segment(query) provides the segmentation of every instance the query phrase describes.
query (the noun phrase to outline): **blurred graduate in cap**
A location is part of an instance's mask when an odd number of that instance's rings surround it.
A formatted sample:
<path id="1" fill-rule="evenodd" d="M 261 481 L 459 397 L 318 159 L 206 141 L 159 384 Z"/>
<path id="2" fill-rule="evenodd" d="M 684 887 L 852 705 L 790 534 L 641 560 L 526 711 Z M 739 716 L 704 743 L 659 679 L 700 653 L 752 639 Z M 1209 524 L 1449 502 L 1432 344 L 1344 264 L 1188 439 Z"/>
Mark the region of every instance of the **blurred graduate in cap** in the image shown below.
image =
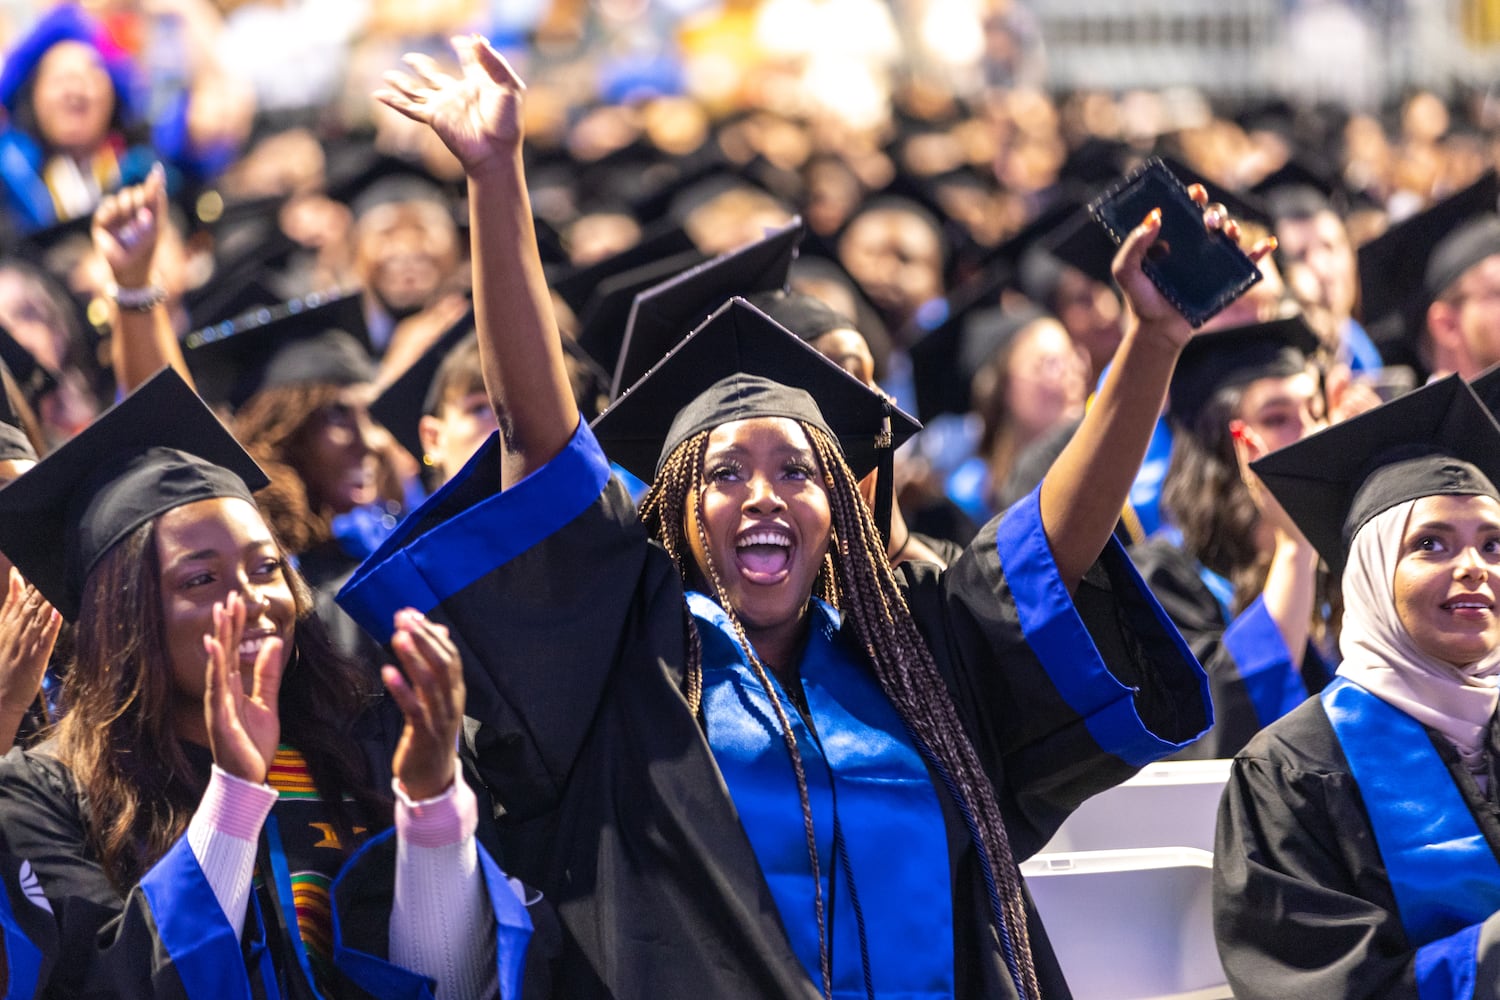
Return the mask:
<path id="1" fill-rule="evenodd" d="M 0 853 L 20 864 L 10 875 L 48 917 L 19 938 L 6 928 L 9 991 L 18 996 L 409 996 L 414 988 L 438 997 L 519 996 L 530 929 L 523 888 L 508 881 L 477 842 L 478 802 L 461 775 L 455 748 L 465 704 L 458 655 L 444 628 L 407 610 L 397 622 L 393 648 L 403 668 L 384 668 L 391 699 L 379 701 L 367 674 L 334 652 L 310 606 L 310 597 L 255 503 L 267 477 L 175 372 L 165 370 L 65 446 L 0 492 L 0 546 L 77 631 L 76 649 L 64 682 L 62 720 L 46 743 L 0 760 Z"/>
<path id="2" fill-rule="evenodd" d="M 1260 459 L 1253 468 L 1318 552 L 1342 578 L 1344 613 L 1337 678 L 1322 692 L 1261 732 L 1238 754 L 1222 801 L 1214 857 L 1214 919 L 1220 955 L 1235 996 L 1249 1000 L 1303 996 L 1363 998 L 1500 995 L 1493 969 L 1500 916 L 1500 778 L 1495 706 L 1500 695 L 1500 620 L 1495 611 L 1500 568 L 1500 428 L 1462 380 L 1452 376 Z"/>
<path id="3" fill-rule="evenodd" d="M 339 598 L 367 627 L 381 627 L 388 606 L 413 602 L 453 628 L 466 656 L 469 709 L 487 783 L 506 804 L 507 862 L 565 901 L 560 991 L 571 997 L 811 996 L 1042 997 L 1067 990 L 1016 869 L 1083 798 L 1192 740 L 1210 723 L 1204 676 L 1109 536 L 1187 328 L 1138 270 L 1156 220 L 1135 230 L 1118 266 L 1135 311 L 1114 371 L 1072 446 L 1037 493 L 984 531 L 948 569 L 908 562 L 895 571 L 856 482 L 916 428 L 901 410 L 742 300 L 731 298 L 589 426 L 580 421 L 566 381 L 520 167 L 522 82 L 482 39 L 458 40 L 463 75 L 389 73 L 381 99 L 437 131 L 469 173 L 478 332 L 488 390 L 505 413 L 503 452 L 494 441 L 369 559 Z M 653 483 L 639 513 L 609 474 L 608 455 Z"/>
<path id="4" fill-rule="evenodd" d="M 1400 222 L 1358 250 L 1364 322 L 1390 364 L 1409 364 L 1434 376 L 1456 372 L 1470 380 L 1500 359 L 1500 256 L 1500 217 L 1497 213 L 1500 180 L 1492 169 L 1466 188 Z"/>
<path id="5" fill-rule="evenodd" d="M 1175 433 L 1161 501 L 1168 527 L 1130 551 L 1134 562 L 1208 672 L 1215 706 L 1216 727 L 1183 756 L 1212 759 L 1230 758 L 1260 729 L 1291 711 L 1328 682 L 1337 637 L 1328 619 L 1316 552 L 1248 468 L 1248 463 L 1325 426 L 1326 414 L 1320 374 L 1314 359 L 1319 342 L 1304 320 L 1295 318 L 1199 334 L 1185 348 L 1171 383 L 1167 415 Z"/>
<path id="6" fill-rule="evenodd" d="M 139 122 L 133 104 L 138 88 L 131 59 L 101 26 L 77 4 L 62 4 L 49 11 L 6 57 L 0 77 L 0 102 L 10 118 L 0 136 L 0 185 L 4 189 L 7 220 L 13 232 L 22 234 L 90 214 L 102 196 L 122 185 L 141 182 L 157 156 L 148 146 L 130 144 L 125 127 Z"/>

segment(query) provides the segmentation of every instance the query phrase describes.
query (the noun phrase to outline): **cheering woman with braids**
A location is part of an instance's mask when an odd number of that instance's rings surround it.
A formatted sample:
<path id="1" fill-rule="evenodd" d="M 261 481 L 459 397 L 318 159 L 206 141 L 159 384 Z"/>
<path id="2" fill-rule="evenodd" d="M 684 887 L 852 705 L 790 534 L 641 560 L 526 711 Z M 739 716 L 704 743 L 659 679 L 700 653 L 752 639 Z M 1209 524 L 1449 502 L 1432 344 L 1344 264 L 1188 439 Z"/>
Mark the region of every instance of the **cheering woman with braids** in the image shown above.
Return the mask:
<path id="1" fill-rule="evenodd" d="M 1116 264 L 1136 320 L 1081 431 L 1036 493 L 994 523 L 945 571 L 919 563 L 892 570 L 855 482 L 910 424 L 903 415 L 738 299 L 726 304 L 591 427 L 579 423 L 535 245 L 521 162 L 521 81 L 484 40 L 459 38 L 456 78 L 419 55 L 377 96 L 437 132 L 465 165 L 470 183 L 477 322 L 487 388 L 507 421 L 495 437 L 358 571 L 339 599 L 367 628 L 380 629 L 389 607 L 414 606 L 447 625 L 465 658 L 470 738 L 489 787 L 502 805 L 507 865 L 550 896 L 565 927 L 558 994 L 570 997 L 1065 997 L 1067 988 L 1021 885 L 1015 861 L 1037 850 L 1079 801 L 1198 736 L 1210 722 L 1203 674 L 1110 536 L 1188 328 L 1143 277 L 1139 264 L 1157 229 L 1154 217 L 1132 234 Z M 605 454 L 655 479 L 639 515 L 610 473 Z"/>

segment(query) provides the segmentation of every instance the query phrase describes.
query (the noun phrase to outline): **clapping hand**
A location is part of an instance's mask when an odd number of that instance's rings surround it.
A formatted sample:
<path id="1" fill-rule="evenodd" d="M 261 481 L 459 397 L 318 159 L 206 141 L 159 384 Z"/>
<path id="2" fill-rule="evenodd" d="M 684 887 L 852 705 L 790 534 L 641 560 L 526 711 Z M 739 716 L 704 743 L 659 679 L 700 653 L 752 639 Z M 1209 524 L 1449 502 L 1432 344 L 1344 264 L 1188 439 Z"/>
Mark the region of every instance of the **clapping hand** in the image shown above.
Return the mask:
<path id="1" fill-rule="evenodd" d="M 280 728 L 278 700 L 283 668 L 282 639 L 273 636 L 264 638 L 253 665 L 253 690 L 245 692 L 240 660 L 240 645 L 246 618 L 246 604 L 238 593 L 231 591 L 224 603 L 213 608 L 213 631 L 204 637 L 204 647 L 208 656 L 204 708 L 214 763 L 231 775 L 256 784 L 264 783 L 279 744 Z"/>
<path id="2" fill-rule="evenodd" d="M 409 798 L 420 801 L 441 795 L 455 780 L 456 746 L 464 714 L 465 692 L 461 659 L 446 627 L 428 620 L 419 612 L 409 609 L 396 613 L 396 630 L 391 642 L 404 670 L 388 665 L 382 669 L 382 680 L 405 716 L 405 725 L 392 760 L 392 770 Z"/>

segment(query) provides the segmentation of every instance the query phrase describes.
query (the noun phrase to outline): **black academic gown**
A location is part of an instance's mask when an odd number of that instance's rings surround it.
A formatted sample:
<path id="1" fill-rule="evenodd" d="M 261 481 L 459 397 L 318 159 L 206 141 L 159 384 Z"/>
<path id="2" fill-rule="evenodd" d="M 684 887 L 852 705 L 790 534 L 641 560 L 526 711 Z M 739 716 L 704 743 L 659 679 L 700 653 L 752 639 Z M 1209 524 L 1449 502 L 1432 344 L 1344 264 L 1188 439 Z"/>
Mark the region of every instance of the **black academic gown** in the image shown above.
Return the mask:
<path id="1" fill-rule="evenodd" d="M 1158 537 L 1131 548 L 1131 555 L 1140 573 L 1207 672 L 1214 706 L 1214 729 L 1177 756 L 1181 759 L 1227 759 L 1233 757 L 1262 728 L 1291 711 L 1325 686 L 1332 675 L 1315 645 L 1307 644 L 1300 668 L 1292 659 L 1276 625 L 1259 597 L 1239 614 L 1233 616 L 1205 581 L 1202 564 L 1168 538 Z"/>
<path id="2" fill-rule="evenodd" d="M 311 803 L 279 799 L 262 831 L 255 882 L 242 935 L 237 940 L 184 836 L 125 894 L 110 884 L 85 833 L 93 819 L 67 768 L 41 748 L 33 752 L 16 748 L 0 760 L 0 874 L 7 882 L 0 927 L 6 945 L 6 1000 L 98 998 L 192 1000 L 325 1000 L 432 997 L 430 981 L 387 961 L 396 847 L 393 828 L 373 835 L 340 868 L 330 890 L 334 933 L 333 966 L 316 971 L 298 935 L 290 879 L 310 856 L 303 849 L 327 834 L 304 835 Z M 549 995 L 549 960 L 557 948 L 555 918 L 529 893 L 539 935 L 532 938 L 539 960 L 522 993 L 529 998 Z M 392 712 L 370 712 L 357 730 L 371 767 L 389 783 Z M 519 895 L 482 847 L 480 868 L 498 921 L 515 915 L 502 893 Z M 212 760 L 202 748 L 185 746 L 194 765 L 206 773 Z M 515 937 L 502 924 L 497 934 L 498 963 Z"/>
<path id="3" fill-rule="evenodd" d="M 1455 961 L 1445 969 L 1435 964 L 1408 935 L 1361 789 L 1321 701 L 1315 697 L 1259 734 L 1237 755 L 1220 810 L 1214 862 L 1214 922 L 1221 958 L 1237 1000 L 1282 1000 L 1297 997 L 1349 1000 L 1432 1000 L 1441 997 L 1493 1000 L 1500 995 L 1500 915 L 1481 921 L 1472 940 L 1447 956 Z M 1459 763 L 1456 752 L 1436 733 L 1426 733 L 1475 821 L 1489 851 L 1500 859 L 1500 781 L 1493 775 L 1497 732 L 1492 724 L 1490 739 L 1491 775 L 1487 797 Z M 1445 988 L 1451 981 L 1472 979 L 1471 994 Z M 1440 953 L 1447 947 L 1442 940 L 1431 947 Z"/>
<path id="4" fill-rule="evenodd" d="M 507 812 L 501 835 L 508 868 L 552 897 L 565 930 L 557 994 L 571 999 L 814 998 L 820 993 L 795 954 L 701 726 L 682 697 L 685 650 L 683 587 L 665 551 L 646 534 L 588 429 L 583 425 L 556 459 L 511 489 L 497 494 L 499 461 L 493 440 L 366 563 L 339 600 L 372 631 L 398 607 L 411 604 L 449 625 L 465 657 L 473 742 L 482 775 Z M 1059 580 L 1032 504 L 1005 524 L 992 523 L 945 573 L 926 563 L 900 567 L 907 598 L 999 796 L 1017 859 L 1035 853 L 1079 802 L 1202 732 L 1210 712 L 1201 672 L 1119 548 L 1111 547 L 1071 601 Z M 990 900 L 961 813 L 947 790 L 935 782 L 948 836 L 957 997 L 984 998 L 1016 995 L 989 924 Z M 1068 996 L 1063 978 L 1032 909 L 1034 954 L 1046 997 Z M 1006 535 L 1013 565 L 1000 565 L 999 535 Z"/>

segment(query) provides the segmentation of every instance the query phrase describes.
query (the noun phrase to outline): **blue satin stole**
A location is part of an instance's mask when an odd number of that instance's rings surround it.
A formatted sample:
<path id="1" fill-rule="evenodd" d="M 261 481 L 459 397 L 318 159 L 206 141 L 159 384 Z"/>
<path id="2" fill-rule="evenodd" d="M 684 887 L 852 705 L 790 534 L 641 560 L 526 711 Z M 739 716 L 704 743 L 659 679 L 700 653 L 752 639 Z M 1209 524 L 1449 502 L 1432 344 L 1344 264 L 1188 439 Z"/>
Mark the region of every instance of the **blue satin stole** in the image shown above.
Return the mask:
<path id="1" fill-rule="evenodd" d="M 810 633 L 799 670 L 815 732 L 811 732 L 772 674 L 771 680 L 789 716 L 806 772 L 830 937 L 835 997 L 866 997 L 855 898 L 862 914 L 873 988 L 882 999 L 913 1000 L 954 996 L 953 904 L 946 832 L 941 808 L 920 751 L 865 663 L 836 639 L 840 621 L 837 611 L 814 599 Z M 794 776 L 781 728 L 764 690 L 747 663 L 725 612 L 707 596 L 692 592 L 687 599 L 702 636 L 704 681 L 703 706 L 708 740 L 794 949 L 815 984 L 821 982 L 813 886 L 804 823 Z M 835 854 L 835 818 L 841 834 L 844 857 Z"/>
<path id="2" fill-rule="evenodd" d="M 1451 774 L 1422 724 L 1346 678 L 1336 678 L 1319 696 L 1360 789 L 1407 937 L 1418 948 L 1477 924 L 1500 909 L 1500 865 Z"/>

